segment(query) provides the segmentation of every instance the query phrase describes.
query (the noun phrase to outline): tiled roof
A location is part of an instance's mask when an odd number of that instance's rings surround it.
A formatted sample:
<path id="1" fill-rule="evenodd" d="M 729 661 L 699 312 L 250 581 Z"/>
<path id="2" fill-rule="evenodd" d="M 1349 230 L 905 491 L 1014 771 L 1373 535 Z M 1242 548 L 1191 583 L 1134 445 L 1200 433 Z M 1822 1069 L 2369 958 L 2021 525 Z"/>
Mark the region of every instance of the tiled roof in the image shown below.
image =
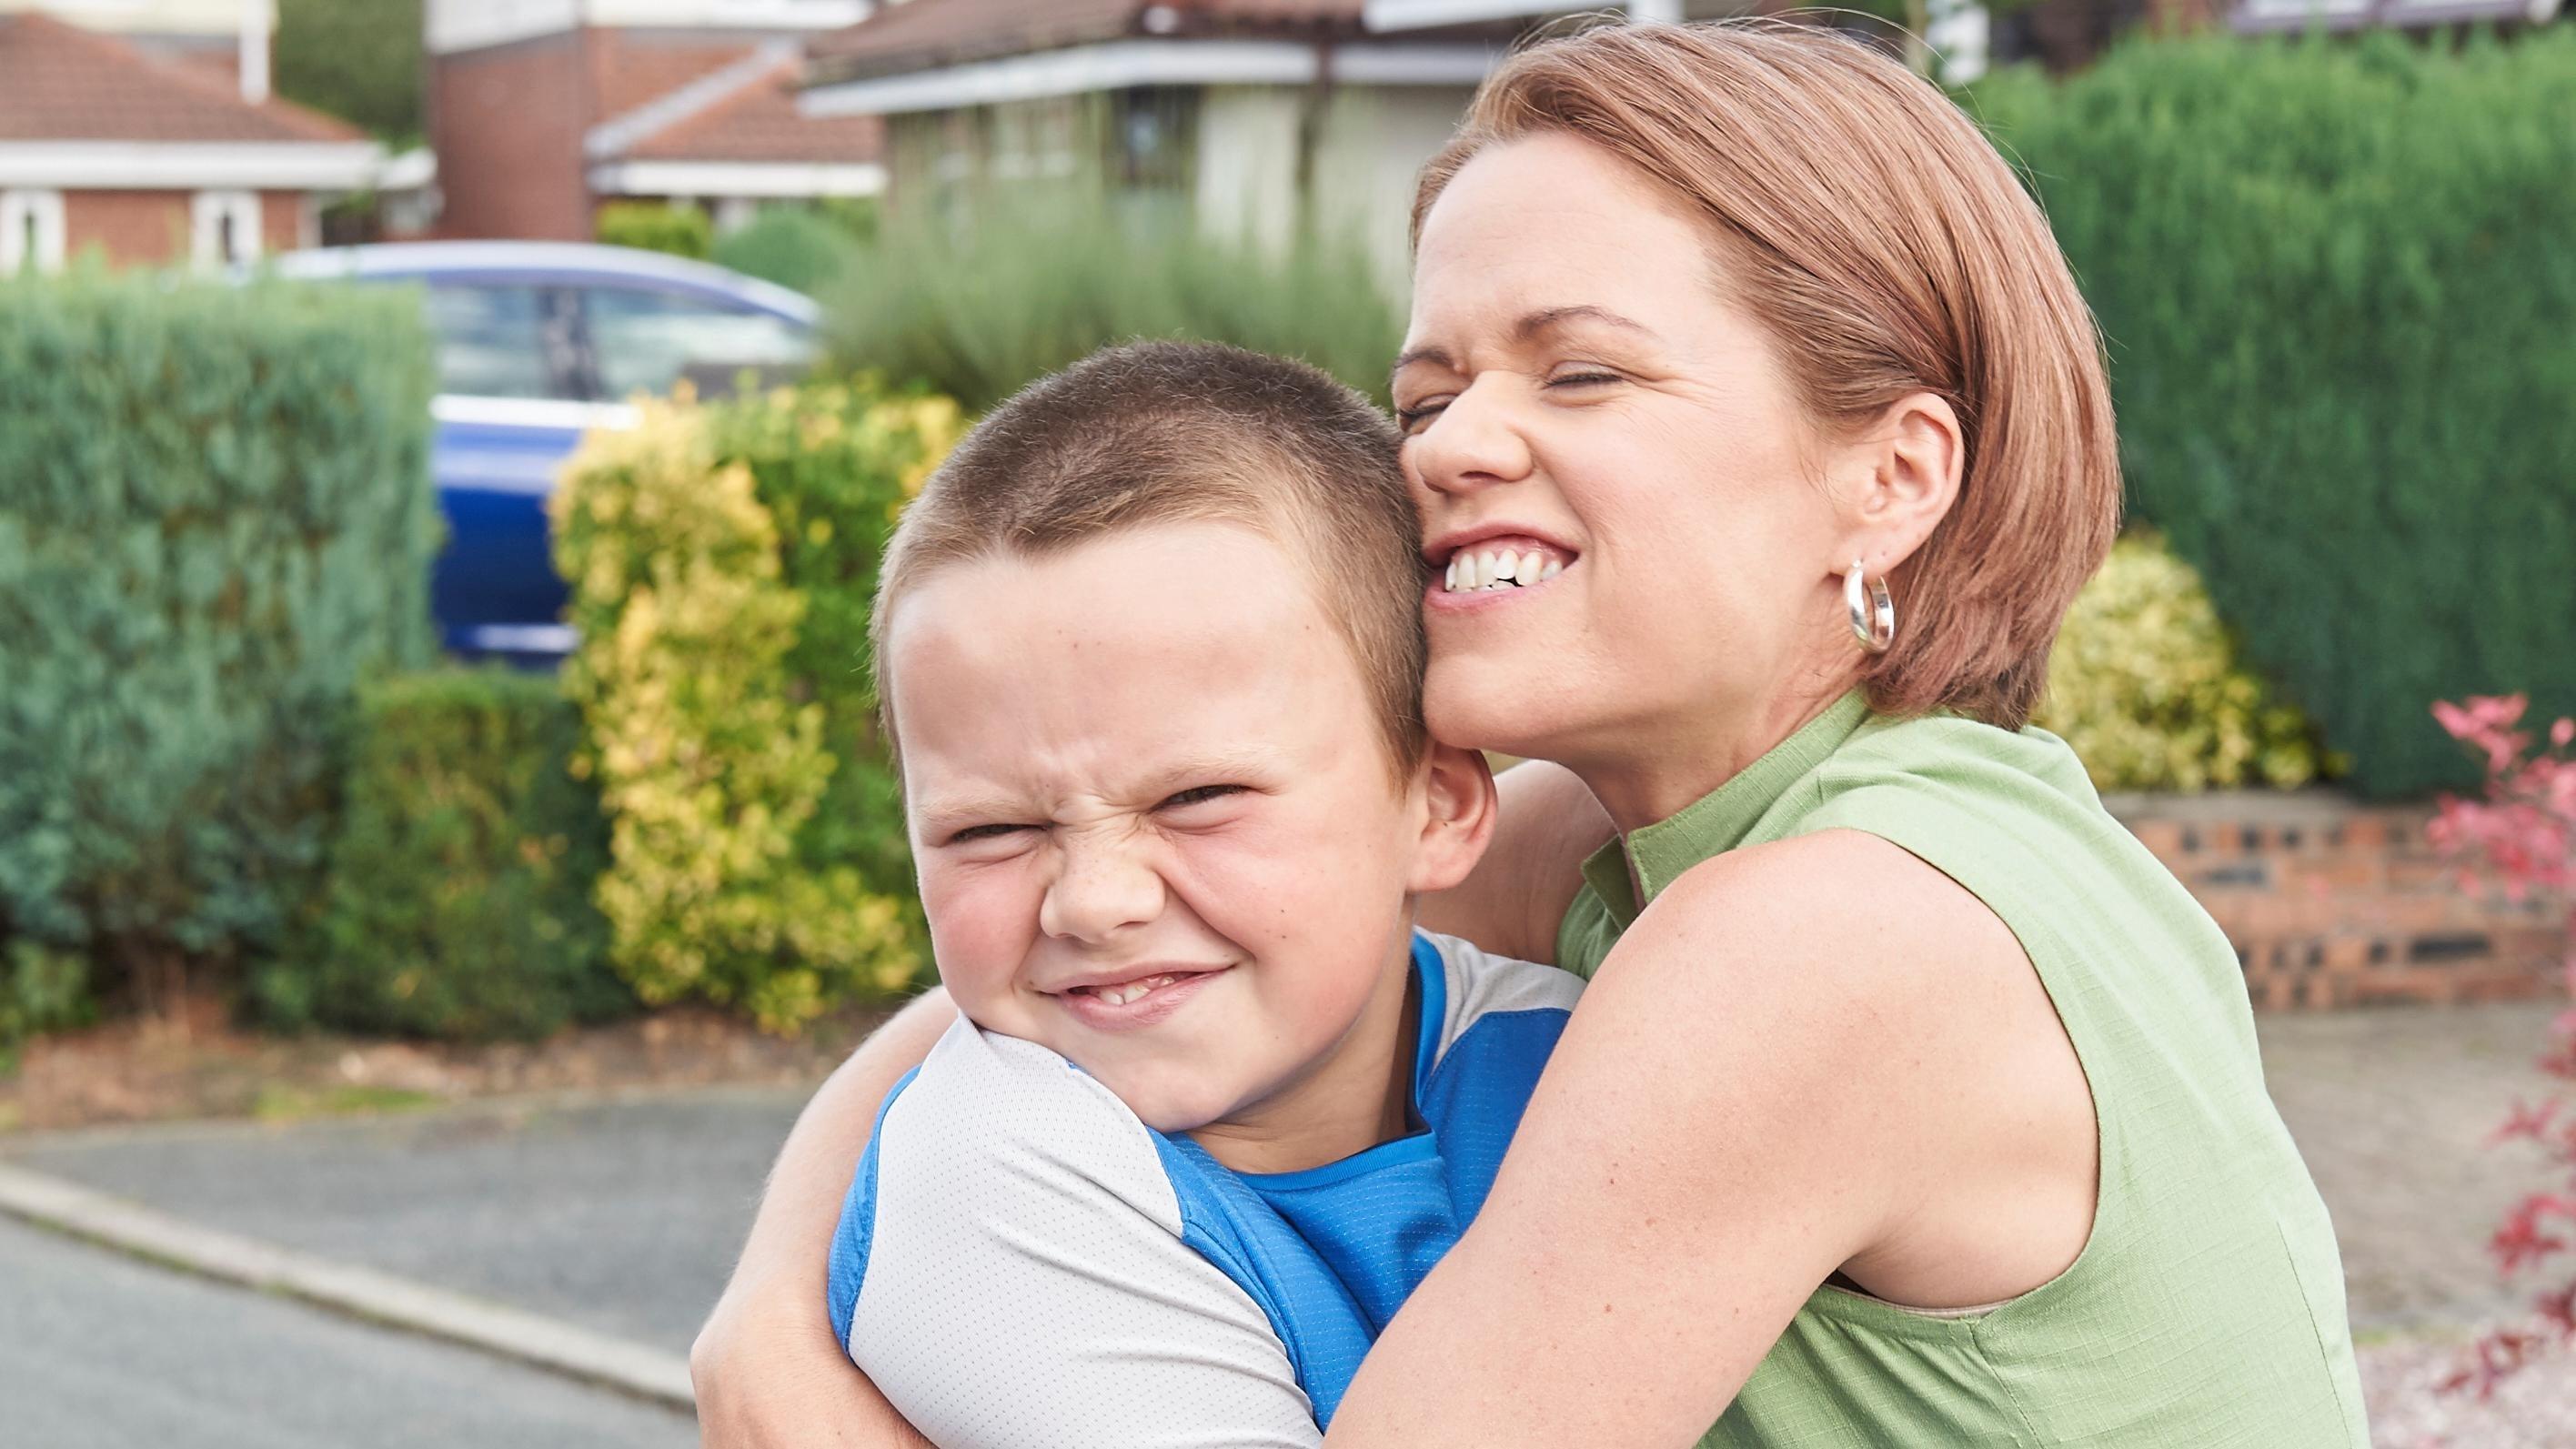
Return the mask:
<path id="1" fill-rule="evenodd" d="M 882 118 L 871 116 L 808 119 L 797 114 L 794 85 L 801 65 L 791 56 L 722 100 L 625 146 L 619 154 L 631 159 L 671 161 L 780 162 L 846 164 L 879 160 L 882 144 Z"/>
<path id="2" fill-rule="evenodd" d="M 817 80 L 892 73 L 1132 36 L 1293 35 L 1356 33 L 1363 0 L 907 0 L 886 6 L 858 25 L 815 38 L 808 47 Z"/>
<path id="3" fill-rule="evenodd" d="M 752 44 L 724 47 L 699 44 L 656 43 L 650 38 L 633 38 L 616 31 L 593 31 L 588 58 L 596 115 L 610 118 L 635 110 L 685 85 L 752 56 L 758 47 Z"/>
<path id="4" fill-rule="evenodd" d="M 202 68 L 153 60 L 121 40 L 80 29 L 37 12 L 0 18 L 0 142 L 77 141 L 264 143 L 345 143 L 365 140 L 356 128 L 281 100 L 247 102 L 230 79 Z"/>

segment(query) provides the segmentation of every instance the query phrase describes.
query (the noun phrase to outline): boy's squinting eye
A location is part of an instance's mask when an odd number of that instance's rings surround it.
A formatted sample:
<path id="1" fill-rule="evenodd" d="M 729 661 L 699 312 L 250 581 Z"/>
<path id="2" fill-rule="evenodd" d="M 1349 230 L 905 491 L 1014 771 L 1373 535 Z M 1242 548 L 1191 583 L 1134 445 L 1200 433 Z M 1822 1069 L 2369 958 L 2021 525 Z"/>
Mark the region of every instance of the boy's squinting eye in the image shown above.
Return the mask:
<path id="1" fill-rule="evenodd" d="M 1155 807 L 1159 811 L 1182 809 L 1243 793 L 1246 787 L 1234 784 L 1218 784 L 1195 787 L 1178 792 L 1166 798 Z"/>
<path id="2" fill-rule="evenodd" d="M 966 827 L 950 834 L 944 843 L 952 846 L 1002 838 L 1014 833 L 1035 829 L 1031 825 L 1012 823 L 994 823 Z"/>

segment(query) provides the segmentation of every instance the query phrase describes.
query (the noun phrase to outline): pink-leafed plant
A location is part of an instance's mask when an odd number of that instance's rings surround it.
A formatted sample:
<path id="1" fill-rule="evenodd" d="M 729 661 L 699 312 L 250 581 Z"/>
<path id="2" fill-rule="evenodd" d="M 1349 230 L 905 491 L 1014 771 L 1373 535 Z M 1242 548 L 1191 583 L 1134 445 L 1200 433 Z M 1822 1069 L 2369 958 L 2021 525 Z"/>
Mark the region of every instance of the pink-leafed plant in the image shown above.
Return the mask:
<path id="1" fill-rule="evenodd" d="M 2560 718 L 2547 731 L 2545 745 L 2520 727 L 2527 700 L 2519 695 L 2434 704 L 2433 713 L 2444 729 L 2482 759 L 2487 775 L 2482 799 L 2442 798 L 2429 830 L 2435 848 L 2462 861 L 2462 888 L 2498 885 L 2512 900 L 2537 899 L 2556 907 L 2576 943 L 2576 728 L 2576 720 Z M 2491 1142 L 2533 1142 L 2548 1158 L 2547 1186 L 2533 1190 L 2509 1209 L 2488 1243 L 2499 1271 L 2509 1279 L 2543 1275 L 2552 1258 L 2568 1252 L 2576 1226 L 2576 1109 L 2576 1008 L 2557 1015 L 2540 1065 L 2555 1085 L 2538 1101 L 2516 1100 Z M 2576 1339 L 2576 1274 L 2536 1292 L 2533 1320 L 2492 1330 L 2473 1347 L 2462 1367 L 2441 1385 L 2447 1393 L 2473 1389 L 2482 1398 L 2541 1350 Z M 2576 944 L 2572 944 L 2560 967 L 2564 987 L 2576 998 Z"/>

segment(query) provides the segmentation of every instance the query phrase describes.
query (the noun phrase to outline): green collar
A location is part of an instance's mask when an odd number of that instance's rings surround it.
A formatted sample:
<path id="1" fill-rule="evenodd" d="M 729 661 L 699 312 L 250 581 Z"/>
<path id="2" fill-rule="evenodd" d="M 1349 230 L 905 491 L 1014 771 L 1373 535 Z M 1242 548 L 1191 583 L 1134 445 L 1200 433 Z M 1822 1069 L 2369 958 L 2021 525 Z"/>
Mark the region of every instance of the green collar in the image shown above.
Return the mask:
<path id="1" fill-rule="evenodd" d="M 1862 725 L 1869 712 L 1863 692 L 1856 689 L 1714 791 L 1666 819 L 1632 832 L 1595 852 L 1582 866 L 1585 878 L 1622 930 L 1674 880 L 1698 863 L 1740 845 L 1765 814 L 1799 781 L 1840 748 Z"/>

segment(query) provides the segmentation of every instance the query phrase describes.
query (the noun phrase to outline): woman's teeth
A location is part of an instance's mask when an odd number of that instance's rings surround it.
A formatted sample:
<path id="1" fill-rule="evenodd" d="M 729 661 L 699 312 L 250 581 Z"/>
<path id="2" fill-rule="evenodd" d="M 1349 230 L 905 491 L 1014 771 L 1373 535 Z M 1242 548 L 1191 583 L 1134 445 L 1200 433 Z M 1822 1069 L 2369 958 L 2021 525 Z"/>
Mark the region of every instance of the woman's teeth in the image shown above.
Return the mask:
<path id="1" fill-rule="evenodd" d="M 1097 999 L 1113 1005 L 1124 1005 L 1139 999 L 1153 990 L 1181 979 L 1179 973 L 1151 976 L 1117 984 L 1076 988 Z"/>
<path id="2" fill-rule="evenodd" d="M 1563 571 L 1563 562 L 1534 551 L 1489 550 L 1471 553 L 1463 551 L 1453 556 L 1446 570 L 1446 592 L 1486 591 L 1506 587 L 1523 587 L 1553 578 Z"/>

